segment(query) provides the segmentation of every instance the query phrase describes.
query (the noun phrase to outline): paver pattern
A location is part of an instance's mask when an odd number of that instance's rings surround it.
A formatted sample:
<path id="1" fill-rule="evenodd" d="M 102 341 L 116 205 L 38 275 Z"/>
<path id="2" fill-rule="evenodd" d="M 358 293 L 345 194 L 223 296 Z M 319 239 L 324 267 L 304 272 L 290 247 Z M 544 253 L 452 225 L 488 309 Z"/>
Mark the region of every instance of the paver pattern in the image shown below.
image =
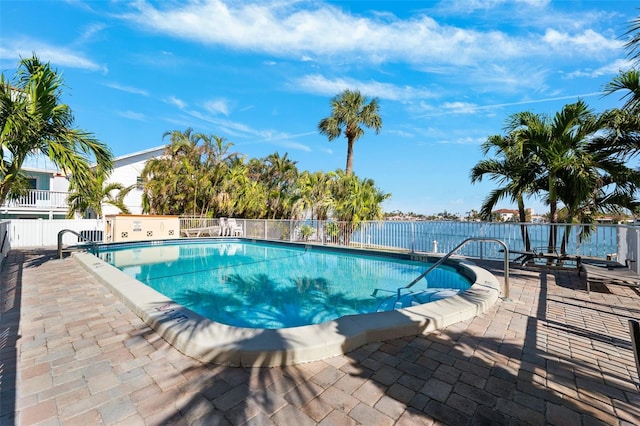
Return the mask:
<path id="1" fill-rule="evenodd" d="M 71 258 L 57 259 L 55 251 L 40 249 L 12 250 L 2 269 L 0 299 L 0 425 L 84 425 L 97 424 L 148 425 L 181 424 L 224 425 L 433 425 L 640 425 L 640 393 L 628 326 L 628 318 L 640 318 L 640 294 L 628 287 L 597 285 L 587 295 L 584 279 L 574 271 L 511 269 L 510 300 L 502 300 L 485 314 L 427 335 L 396 339 L 362 347 L 347 354 L 312 363 L 279 368 L 235 368 L 203 364 L 185 356 L 164 341 Z M 478 262 L 503 280 L 502 263 Z"/>

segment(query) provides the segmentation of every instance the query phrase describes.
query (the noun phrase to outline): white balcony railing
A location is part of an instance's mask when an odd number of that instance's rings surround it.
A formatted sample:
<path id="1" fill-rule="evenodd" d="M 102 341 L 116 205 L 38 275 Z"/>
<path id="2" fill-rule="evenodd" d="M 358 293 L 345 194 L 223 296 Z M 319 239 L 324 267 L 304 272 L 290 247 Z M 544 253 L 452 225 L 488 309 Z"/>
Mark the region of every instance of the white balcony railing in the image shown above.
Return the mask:
<path id="1" fill-rule="evenodd" d="M 6 200 L 2 207 L 5 208 L 27 208 L 39 210 L 60 209 L 66 209 L 68 206 L 67 200 L 68 192 L 62 192 L 43 190 L 30 190 L 27 194 L 12 200 Z"/>

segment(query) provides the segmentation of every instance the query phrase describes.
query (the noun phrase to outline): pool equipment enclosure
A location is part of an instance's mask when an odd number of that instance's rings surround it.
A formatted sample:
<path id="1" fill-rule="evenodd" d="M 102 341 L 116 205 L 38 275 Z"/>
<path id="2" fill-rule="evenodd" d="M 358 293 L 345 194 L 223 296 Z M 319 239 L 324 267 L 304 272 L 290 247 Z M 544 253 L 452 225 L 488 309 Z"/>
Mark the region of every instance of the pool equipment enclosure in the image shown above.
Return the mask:
<path id="1" fill-rule="evenodd" d="M 120 242 L 147 241 L 169 239 L 178 239 L 180 236 L 180 221 L 179 216 L 157 215 L 107 215 L 105 218 L 105 242 Z"/>

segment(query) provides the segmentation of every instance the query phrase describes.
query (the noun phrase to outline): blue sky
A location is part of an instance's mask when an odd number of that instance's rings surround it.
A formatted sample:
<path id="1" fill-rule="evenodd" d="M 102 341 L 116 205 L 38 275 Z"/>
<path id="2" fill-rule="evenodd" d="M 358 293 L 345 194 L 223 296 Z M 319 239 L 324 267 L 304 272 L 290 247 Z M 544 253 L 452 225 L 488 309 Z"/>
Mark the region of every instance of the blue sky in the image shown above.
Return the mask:
<path id="1" fill-rule="evenodd" d="M 18 60 L 35 53 L 63 74 L 66 85 L 64 100 L 74 111 L 77 126 L 93 133 L 118 156 L 166 144 L 161 135 L 168 131 L 188 129 L 224 137 L 249 158 L 288 153 L 300 170 L 326 171 L 346 168 L 346 142 L 342 137 L 331 142 L 317 132 L 318 121 L 330 114 L 330 98 L 348 88 L 379 99 L 383 127 L 379 134 L 367 129 L 354 148 L 354 171 L 359 177 L 373 178 L 379 188 L 392 195 L 383 208 L 429 214 L 445 211 L 464 215 L 469 209 L 479 210 L 484 197 L 497 185 L 488 179 L 472 186 L 468 172 L 483 157 L 479 146 L 490 135 L 501 134 L 508 115 L 522 111 L 553 114 L 564 105 L 583 98 L 596 113 L 622 104 L 618 96 L 601 97 L 602 88 L 622 69 L 629 68 L 622 37 L 632 19 L 640 15 L 636 1 L 471 0 L 467 1 L 217 1 L 1 1 L 0 6 L 0 67 L 4 76 L 12 78 Z M 539 200 L 530 200 L 527 205 L 539 213 L 547 210 Z M 499 207 L 513 207 L 506 199 Z"/>

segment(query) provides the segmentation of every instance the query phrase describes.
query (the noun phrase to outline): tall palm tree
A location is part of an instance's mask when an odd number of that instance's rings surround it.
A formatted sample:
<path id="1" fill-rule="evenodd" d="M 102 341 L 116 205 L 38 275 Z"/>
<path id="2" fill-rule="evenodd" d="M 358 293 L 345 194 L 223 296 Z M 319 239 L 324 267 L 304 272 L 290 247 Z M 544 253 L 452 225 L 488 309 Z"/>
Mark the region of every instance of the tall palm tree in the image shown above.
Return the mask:
<path id="1" fill-rule="evenodd" d="M 90 133 L 73 127 L 74 121 L 73 113 L 68 105 L 61 103 L 63 79 L 48 63 L 41 62 L 35 54 L 32 58 L 21 59 L 13 82 L 6 81 L 4 74 L 0 77 L 0 205 L 4 202 L 20 175 L 23 163 L 29 155 L 45 155 L 58 167 L 72 174 L 78 185 L 90 187 L 92 179 L 90 164 L 95 161 L 102 170 L 109 171 L 112 167 L 112 153 L 106 145 L 100 142 Z"/>
<path id="2" fill-rule="evenodd" d="M 353 148 L 355 143 L 364 133 L 361 125 L 374 129 L 378 134 L 382 126 L 382 120 L 379 114 L 379 107 L 377 98 L 370 99 L 370 101 L 357 90 L 353 91 L 347 89 L 340 94 L 335 96 L 331 101 L 332 112 L 330 116 L 325 118 L 320 121 L 318 127 L 320 133 L 327 136 L 330 141 L 335 140 L 343 131 L 347 142 L 346 174 L 349 175 L 353 173 Z"/>

